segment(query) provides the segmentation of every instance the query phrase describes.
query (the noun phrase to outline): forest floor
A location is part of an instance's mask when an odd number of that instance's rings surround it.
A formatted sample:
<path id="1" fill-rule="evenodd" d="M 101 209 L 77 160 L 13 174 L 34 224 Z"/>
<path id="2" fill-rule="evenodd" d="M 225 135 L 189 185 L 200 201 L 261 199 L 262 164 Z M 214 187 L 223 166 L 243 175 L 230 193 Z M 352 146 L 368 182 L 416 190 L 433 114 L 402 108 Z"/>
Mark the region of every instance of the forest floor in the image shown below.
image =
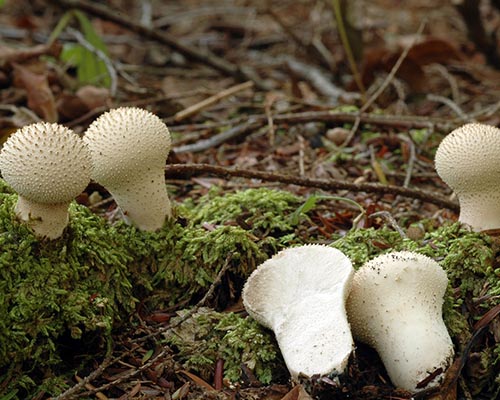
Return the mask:
<path id="1" fill-rule="evenodd" d="M 484 38 L 494 42 L 500 28 L 500 10 L 496 1 L 483 1 L 479 10 L 483 31 L 472 28 L 473 11 L 465 19 L 449 1 L 423 0 L 330 1 L 314 0 L 214 0 L 150 1 L 116 0 L 105 2 L 61 0 L 7 0 L 0 10 L 0 144 L 20 126 L 41 120 L 63 123 L 81 134 L 102 112 L 122 105 L 147 108 L 166 121 L 174 144 L 165 169 L 173 203 L 202 196 L 215 186 L 228 193 L 247 188 L 271 187 L 286 190 L 300 196 L 323 194 L 342 196 L 354 202 L 328 199 L 313 217 L 314 227 L 325 235 L 341 235 L 353 228 L 380 227 L 394 222 L 404 229 L 423 219 L 432 219 L 436 224 L 457 219 L 457 201 L 436 174 L 433 161 L 437 145 L 448 132 L 471 121 L 498 126 L 500 122 L 500 67 L 495 47 L 484 43 Z M 209 382 L 189 372 L 178 373 L 176 382 L 163 379 L 153 370 L 137 370 L 128 381 L 90 395 L 100 399 L 191 398 L 295 400 L 310 398 L 286 381 L 263 387 L 251 382 L 237 388 Z M 94 380 L 84 386 L 87 391 L 110 382 L 132 366 L 123 364 L 108 370 L 96 359 Z M 365 398 L 410 398 L 404 392 L 367 390 Z M 168 322 L 170 314 L 159 312 L 148 321 L 147 333 Z M 350 3 L 348 12 L 341 13 L 341 26 L 332 7 L 338 3 Z M 225 310 L 244 312 L 241 303 L 231 303 Z M 79 52 L 85 55 L 78 63 L 70 57 Z M 101 206 L 110 211 L 114 205 L 105 199 Z M 87 206 L 92 200 L 83 195 L 78 201 Z M 84 14 L 83 20 L 78 13 L 68 14 L 73 6 Z M 353 202 L 365 209 L 364 218 L 357 218 L 360 209 Z M 89 195 L 96 190 L 95 184 L 86 191 Z M 379 185 L 401 188 L 383 190 Z"/>

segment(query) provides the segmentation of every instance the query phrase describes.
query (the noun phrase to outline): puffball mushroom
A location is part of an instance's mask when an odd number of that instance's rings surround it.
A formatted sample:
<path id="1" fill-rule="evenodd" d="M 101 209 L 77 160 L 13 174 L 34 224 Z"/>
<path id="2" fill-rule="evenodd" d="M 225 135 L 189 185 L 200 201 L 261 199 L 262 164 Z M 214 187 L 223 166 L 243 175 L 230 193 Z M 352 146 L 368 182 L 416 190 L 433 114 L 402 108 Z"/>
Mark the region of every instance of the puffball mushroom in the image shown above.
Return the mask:
<path id="1" fill-rule="evenodd" d="M 414 392 L 421 389 L 418 384 L 433 373 L 446 370 L 454 356 L 453 344 L 442 318 L 443 297 L 448 283 L 447 275 L 437 262 L 426 256 L 414 252 L 400 251 L 381 255 L 366 263 L 355 273 L 351 292 L 347 301 L 347 312 L 353 335 L 357 339 L 375 348 L 383 362 L 393 385 Z M 443 374 L 438 372 L 436 377 L 425 387 L 437 386 Z"/>
<path id="2" fill-rule="evenodd" d="M 346 315 L 345 302 L 348 295 L 354 270 L 349 259 L 339 250 L 321 245 L 307 245 L 283 250 L 259 266 L 250 276 L 244 286 L 242 295 L 244 305 L 250 316 L 265 326 L 273 330 L 287 366 L 293 378 L 297 378 L 301 374 L 309 377 L 316 375 L 340 374 L 344 371 L 353 348 L 353 341 Z"/>
<path id="3" fill-rule="evenodd" d="M 68 128 L 58 124 L 40 122 L 23 127 L 14 133 L 4 144 L 0 154 L 0 168 L 3 178 L 19 195 L 15 210 L 17 217 L 31 227 L 37 236 L 55 239 L 61 236 L 69 220 L 68 209 L 69 203 L 84 190 L 90 180 L 91 164 L 90 155 L 81 138 Z"/>
<path id="4" fill-rule="evenodd" d="M 165 164 L 171 147 L 171 138 L 167 127 L 160 118 L 146 110 L 133 107 L 122 107 L 104 113 L 90 125 L 84 136 L 84 140 L 90 151 L 92 159 L 92 179 L 106 188 L 111 194 L 124 213 L 125 218 L 141 230 L 154 231 L 162 227 L 167 217 L 171 217 L 171 207 L 166 187 L 164 173 Z"/>
<path id="5" fill-rule="evenodd" d="M 471 123 L 454 130 L 441 141 L 435 157 L 435 166 L 438 174 L 453 190 L 459 199 L 460 209 L 459 221 L 469 225 L 476 231 L 500 228 L 500 193 L 498 189 L 500 182 L 500 163 L 498 159 L 500 152 L 500 129 L 495 127 L 477 123 Z"/>

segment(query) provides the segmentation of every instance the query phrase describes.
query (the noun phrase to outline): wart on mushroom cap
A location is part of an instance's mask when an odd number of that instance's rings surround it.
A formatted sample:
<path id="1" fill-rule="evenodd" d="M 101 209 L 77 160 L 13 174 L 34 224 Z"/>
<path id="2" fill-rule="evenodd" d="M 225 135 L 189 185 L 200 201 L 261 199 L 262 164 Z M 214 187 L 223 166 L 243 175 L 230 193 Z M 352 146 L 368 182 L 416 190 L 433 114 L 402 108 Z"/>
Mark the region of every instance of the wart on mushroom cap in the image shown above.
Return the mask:
<path id="1" fill-rule="evenodd" d="M 245 308 L 251 316 L 263 325 L 273 330 L 287 366 L 292 376 L 296 378 L 301 374 L 310 377 L 314 375 L 340 374 L 344 371 L 353 348 L 353 341 L 346 315 L 345 304 L 354 271 L 350 261 L 340 250 L 320 245 L 307 245 L 284 250 L 262 264 L 249 277 L 244 287 L 242 295 Z"/>
<path id="2" fill-rule="evenodd" d="M 394 385 L 410 391 L 417 391 L 417 384 L 442 367 L 444 371 L 453 359 L 454 351 L 452 342 L 442 318 L 443 297 L 446 290 L 448 281 L 445 271 L 433 259 L 417 253 L 403 251 L 380 255 L 363 265 L 355 274 L 351 291 L 347 303 L 347 311 L 354 337 L 374 347 L 380 356 Z M 427 387 L 437 386 L 444 374 L 438 374 Z"/>
<path id="3" fill-rule="evenodd" d="M 171 216 L 171 207 L 165 184 L 164 171 L 165 165 L 171 146 L 171 139 L 167 126 L 155 115 L 145 110 L 132 107 L 122 107 L 105 113 L 92 123 L 85 134 L 84 141 L 90 150 L 93 164 L 92 173 L 92 178 L 108 190 L 124 213 L 126 219 L 130 221 L 141 230 L 154 231 L 162 227 L 166 218 Z"/>
<path id="4" fill-rule="evenodd" d="M 456 129 L 446 136 L 440 144 L 435 157 L 436 170 L 439 175 L 454 191 L 458 197 L 460 205 L 460 212 L 459 221 L 468 224 L 476 231 L 500 228 L 500 193 L 498 189 L 500 182 L 500 163 L 498 159 L 500 152 L 500 129 L 495 127 L 477 123 L 470 123 Z"/>
<path id="5" fill-rule="evenodd" d="M 52 239 L 60 237 L 68 222 L 68 205 L 74 198 L 84 190 L 90 180 L 90 156 L 81 139 L 71 130 L 61 125 L 41 122 L 26 126 L 15 132 L 5 143 L 0 153 L 0 169 L 5 180 L 19 195 L 15 210 L 17 217 L 31 227 L 37 236 Z"/>

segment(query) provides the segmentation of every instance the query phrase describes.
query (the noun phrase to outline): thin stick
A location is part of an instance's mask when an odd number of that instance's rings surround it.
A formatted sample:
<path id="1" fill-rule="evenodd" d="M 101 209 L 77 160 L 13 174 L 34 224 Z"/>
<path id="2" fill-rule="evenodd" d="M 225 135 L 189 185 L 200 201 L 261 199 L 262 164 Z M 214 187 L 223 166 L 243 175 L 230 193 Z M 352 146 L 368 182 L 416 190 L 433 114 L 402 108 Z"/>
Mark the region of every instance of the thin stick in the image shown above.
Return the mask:
<path id="1" fill-rule="evenodd" d="M 458 212 L 459 208 L 458 203 L 449 200 L 441 196 L 430 193 L 419 189 L 373 183 L 356 183 L 330 179 L 324 179 L 306 178 L 289 175 L 234 168 L 229 168 L 206 164 L 171 164 L 166 166 L 166 172 L 169 177 L 176 176 L 186 176 L 208 174 L 219 176 L 224 178 L 235 177 L 240 177 L 252 179 L 259 179 L 265 181 L 271 181 L 307 187 L 313 187 L 330 191 L 347 190 L 355 192 L 365 192 L 370 193 L 399 195 L 405 197 L 418 199 L 430 203 Z"/>
<path id="2" fill-rule="evenodd" d="M 406 233 L 404 232 L 390 212 L 383 210 L 385 211 L 381 211 L 373 213 L 369 215 L 369 218 L 381 217 L 383 219 L 393 227 L 398 233 L 401 237 L 402 239 L 406 239 L 407 237 Z"/>
<path id="3" fill-rule="evenodd" d="M 243 90 L 248 89 L 254 86 L 254 82 L 248 81 L 243 83 L 230 87 L 214 95 L 207 98 L 202 101 L 197 103 L 190 106 L 185 109 L 178 112 L 174 115 L 174 120 L 177 122 L 189 117 L 198 112 L 218 102 L 223 99 Z"/>
<path id="4" fill-rule="evenodd" d="M 80 32 L 72 28 L 67 28 L 68 32 L 76 39 L 79 44 L 89 51 L 94 54 L 102 61 L 103 61 L 109 75 L 111 83 L 110 88 L 110 92 L 111 96 L 115 96 L 117 88 L 117 74 L 112 62 L 108 56 L 104 52 L 99 49 L 95 47 L 89 42 L 85 38 Z"/>
<path id="5" fill-rule="evenodd" d="M 267 95 L 265 100 L 264 109 L 267 121 L 269 138 L 269 144 L 272 148 L 273 147 L 275 143 L 275 128 L 273 120 L 272 109 L 271 111 L 273 103 L 276 101 L 276 96 L 272 95 Z"/>
<path id="6" fill-rule="evenodd" d="M 305 145 L 305 141 L 303 136 L 299 134 L 298 136 L 299 146 L 299 176 L 302 177 L 305 175 L 304 156 Z"/>
<path id="7" fill-rule="evenodd" d="M 199 152 L 204 151 L 210 148 L 215 147 L 229 140 L 237 137 L 255 129 L 261 126 L 261 122 L 256 121 L 252 119 L 246 123 L 232 128 L 222 132 L 207 139 L 203 140 L 199 140 L 195 143 L 174 147 L 173 151 L 177 154 L 192 152 Z"/>
<path id="8" fill-rule="evenodd" d="M 431 101 L 442 103 L 449 107 L 452 111 L 453 111 L 461 118 L 465 120 L 469 120 L 470 119 L 466 113 L 462 110 L 458 104 L 453 101 L 453 100 L 443 96 L 429 93 L 428 95 L 427 93 L 427 99 Z"/>
<path id="9" fill-rule="evenodd" d="M 95 396 L 100 400 L 109 400 L 109 398 L 102 393 L 100 392 L 95 392 Z M 85 388 L 89 390 L 95 390 L 96 388 L 92 385 L 90 383 L 86 383 L 85 385 L 84 383 Z M 77 375 L 75 375 L 75 379 L 76 379 L 78 383 L 83 382 L 83 379 Z"/>
<path id="10" fill-rule="evenodd" d="M 427 21 L 425 18 L 421 23 L 416 33 L 415 37 L 405 48 L 399 57 L 389 73 L 384 80 L 380 86 L 373 94 L 363 105 L 359 111 L 359 114 L 361 114 L 367 110 L 378 98 L 386 89 L 394 78 L 406 57 L 418 38 L 424 30 Z M 342 144 L 341 147 L 344 147 L 348 145 L 354 136 L 360 124 L 360 120 L 357 118 L 354 124 L 349 135 L 346 139 Z"/>
<path id="11" fill-rule="evenodd" d="M 66 400 L 70 399 L 75 398 L 74 394 L 87 385 L 94 379 L 95 379 L 103 373 L 106 368 L 118 360 L 111 357 L 107 357 L 99 366 L 97 369 L 84 378 L 80 378 L 77 384 L 66 390 L 66 391 L 51 400 Z"/>
<path id="12" fill-rule="evenodd" d="M 340 0 L 332 0 L 332 5 L 334 12 L 335 17 L 337 21 L 337 29 L 347 57 L 355 82 L 363 97 L 365 96 L 366 90 L 362 80 L 358 69 L 356 63 L 348 37 L 346 31 L 344 23 Z"/>
<path id="13" fill-rule="evenodd" d="M 409 155 L 405 177 L 403 185 L 403 187 L 409 187 L 411 180 L 414 166 L 416 157 L 416 152 L 415 145 L 411 138 L 407 137 L 402 134 L 397 136 L 402 140 L 402 141 L 408 145 L 409 149 Z"/>
<path id="14" fill-rule="evenodd" d="M 298 124 L 315 121 L 328 122 L 348 122 L 360 124 L 361 122 L 378 125 L 409 128 L 427 128 L 432 130 L 435 127 L 443 131 L 448 131 L 457 127 L 466 122 L 459 118 L 450 119 L 414 116 L 405 116 L 385 115 L 365 113 L 352 113 L 325 111 L 306 111 L 308 112 L 281 114 L 276 114 L 272 117 L 274 123 Z M 174 148 L 174 152 L 178 153 L 195 152 L 200 152 L 219 145 L 229 140 L 253 130 L 269 122 L 268 117 L 264 114 L 259 114 L 248 117 L 248 122 L 231 128 L 208 139 L 202 140 L 195 143 L 179 146 Z M 176 126 L 171 126 L 171 130 L 175 130 Z M 229 125 L 233 121 L 228 121 Z"/>
<path id="15" fill-rule="evenodd" d="M 385 90 L 393 79 L 404 61 L 408 55 L 409 52 L 414 45 L 419 36 L 421 35 L 426 25 L 427 21 L 425 18 L 421 23 L 413 39 L 404 49 L 389 73 L 378 89 L 373 94 L 363 106 L 361 107 L 360 112 L 366 111 L 378 98 Z"/>

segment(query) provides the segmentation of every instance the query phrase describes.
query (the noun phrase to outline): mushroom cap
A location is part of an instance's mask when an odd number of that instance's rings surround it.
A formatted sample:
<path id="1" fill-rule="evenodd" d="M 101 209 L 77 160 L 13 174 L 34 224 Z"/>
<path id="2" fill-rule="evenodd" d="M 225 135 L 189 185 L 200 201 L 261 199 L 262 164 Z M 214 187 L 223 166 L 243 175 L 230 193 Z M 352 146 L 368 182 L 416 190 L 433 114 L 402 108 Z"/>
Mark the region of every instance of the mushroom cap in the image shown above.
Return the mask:
<path id="1" fill-rule="evenodd" d="M 64 203 L 69 202 L 83 191 L 90 180 L 91 164 L 90 155 L 81 138 L 70 129 L 55 123 L 38 122 L 24 127 L 16 131 L 4 144 L 0 153 L 0 170 L 5 181 L 21 196 L 33 202 L 48 204 Z"/>
<path id="2" fill-rule="evenodd" d="M 500 152 L 500 129 L 493 126 L 477 123 L 470 123 L 454 130 L 443 139 L 439 146 L 435 156 L 435 164 L 436 170 L 440 177 L 459 195 L 464 192 L 476 191 L 479 198 L 483 195 L 488 196 L 486 192 L 495 191 L 500 183 L 500 163 L 498 159 Z"/>
<path id="3" fill-rule="evenodd" d="M 91 124 L 85 133 L 84 140 L 90 150 L 93 162 L 92 173 L 92 178 L 96 181 L 112 191 L 117 186 L 121 187 L 144 179 L 144 173 L 150 171 L 163 171 L 171 146 L 171 138 L 167 127 L 159 117 L 146 110 L 134 107 L 122 107 L 105 112 Z"/>
<path id="4" fill-rule="evenodd" d="M 451 361 L 454 353 L 452 342 L 442 318 L 442 307 L 448 282 L 446 273 L 433 259 L 417 253 L 406 251 L 382 254 L 363 265 L 355 274 L 347 305 L 348 315 L 354 337 L 374 347 L 380 356 L 394 385 L 412 391 L 417 391 L 417 384 L 439 368 L 446 369 Z M 437 385 L 436 379 L 429 386 Z"/>
<path id="5" fill-rule="evenodd" d="M 306 245 L 283 250 L 259 266 L 248 279 L 244 287 L 242 295 L 244 305 L 250 316 L 274 331 L 287 366 L 292 376 L 296 377 L 301 373 L 307 376 L 340 373 L 344 371 L 353 348 L 353 342 L 346 316 L 345 304 L 354 272 L 350 260 L 339 250 L 321 245 Z"/>

